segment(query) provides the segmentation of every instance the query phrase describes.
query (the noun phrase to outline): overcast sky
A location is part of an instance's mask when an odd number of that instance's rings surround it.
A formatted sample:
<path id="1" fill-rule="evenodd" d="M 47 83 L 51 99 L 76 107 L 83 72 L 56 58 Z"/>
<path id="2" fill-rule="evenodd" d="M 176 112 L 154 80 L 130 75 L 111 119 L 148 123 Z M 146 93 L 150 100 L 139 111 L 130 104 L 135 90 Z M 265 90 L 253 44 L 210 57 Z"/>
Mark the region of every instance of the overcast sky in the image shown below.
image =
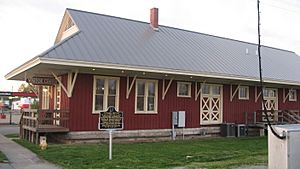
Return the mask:
<path id="1" fill-rule="evenodd" d="M 250 42 L 257 43 L 257 11 L 256 0 L 125 0 L 22 0 L 0 0 L 0 91 L 5 91 L 16 90 L 20 84 L 13 81 L 8 81 L 3 77 L 10 71 L 51 47 L 53 44 L 65 10 L 67 8 L 71 8 L 126 18 L 149 22 L 149 14 L 150 8 L 155 7 L 159 8 L 159 24 L 185 29 L 208 34 Z M 300 55 L 300 0 L 261 0 L 261 24 L 262 44 L 274 47 L 293 51 Z"/>

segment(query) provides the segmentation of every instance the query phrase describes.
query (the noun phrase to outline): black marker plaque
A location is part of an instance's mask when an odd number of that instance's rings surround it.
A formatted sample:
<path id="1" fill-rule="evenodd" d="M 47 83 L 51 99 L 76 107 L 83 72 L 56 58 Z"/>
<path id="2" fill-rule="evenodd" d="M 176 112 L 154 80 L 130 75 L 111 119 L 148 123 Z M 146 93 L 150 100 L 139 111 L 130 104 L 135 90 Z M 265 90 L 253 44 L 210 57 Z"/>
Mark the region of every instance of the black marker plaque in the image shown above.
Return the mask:
<path id="1" fill-rule="evenodd" d="M 109 107 L 107 111 L 105 112 L 100 112 L 99 117 L 99 127 L 98 125 L 99 130 L 103 130 L 118 129 L 123 129 L 123 112 L 120 112 L 116 111 L 114 107 Z"/>

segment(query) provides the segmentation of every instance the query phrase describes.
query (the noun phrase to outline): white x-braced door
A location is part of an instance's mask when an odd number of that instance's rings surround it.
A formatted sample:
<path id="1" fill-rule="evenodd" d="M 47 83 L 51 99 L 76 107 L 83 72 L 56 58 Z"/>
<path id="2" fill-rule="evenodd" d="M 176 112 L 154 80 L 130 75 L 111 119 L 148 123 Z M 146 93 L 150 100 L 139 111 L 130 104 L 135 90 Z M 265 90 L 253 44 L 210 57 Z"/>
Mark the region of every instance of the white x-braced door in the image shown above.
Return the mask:
<path id="1" fill-rule="evenodd" d="M 223 115 L 223 109 L 222 111 L 223 106 L 222 93 L 223 92 L 222 87 L 221 85 L 205 84 L 204 85 L 202 88 L 200 103 L 200 123 L 203 124 L 217 124 L 222 123 Z"/>
<path id="2" fill-rule="evenodd" d="M 269 110 L 278 110 L 278 96 L 277 89 L 267 88 L 263 90 L 265 102 L 266 109 Z M 270 121 L 273 121 L 273 117 L 269 116 Z M 263 121 L 266 121 L 266 119 L 267 118 L 263 117 Z M 272 115 L 271 112 L 268 112 L 269 115 Z"/>

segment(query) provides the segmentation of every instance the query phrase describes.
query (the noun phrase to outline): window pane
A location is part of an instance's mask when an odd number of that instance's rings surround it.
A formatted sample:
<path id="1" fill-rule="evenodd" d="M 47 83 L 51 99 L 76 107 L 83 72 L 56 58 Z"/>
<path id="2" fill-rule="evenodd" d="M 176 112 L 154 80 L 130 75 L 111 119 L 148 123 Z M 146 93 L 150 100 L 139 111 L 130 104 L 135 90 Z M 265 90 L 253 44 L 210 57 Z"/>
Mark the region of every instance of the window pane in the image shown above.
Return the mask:
<path id="1" fill-rule="evenodd" d="M 155 94 L 155 86 L 154 82 L 149 82 L 148 85 L 148 96 L 154 96 Z"/>
<path id="2" fill-rule="evenodd" d="M 179 95 L 182 96 L 189 96 L 189 84 L 185 83 L 180 83 L 178 84 L 179 86 Z"/>
<path id="3" fill-rule="evenodd" d="M 215 95 L 220 95 L 220 86 L 212 86 L 212 94 Z"/>
<path id="4" fill-rule="evenodd" d="M 103 95 L 96 95 L 95 98 L 95 110 L 103 110 Z"/>
<path id="5" fill-rule="evenodd" d="M 96 84 L 96 94 L 104 94 L 104 80 L 102 79 L 97 79 Z"/>
<path id="6" fill-rule="evenodd" d="M 138 91 L 137 95 L 144 95 L 145 91 L 144 93 L 145 87 L 145 83 L 143 82 L 139 82 L 137 83 L 138 85 Z"/>
<path id="7" fill-rule="evenodd" d="M 205 94 L 209 94 L 210 93 L 209 90 L 209 86 L 208 85 L 204 85 L 202 89 L 202 93 Z"/>
<path id="8" fill-rule="evenodd" d="M 269 89 L 269 97 L 276 97 L 276 90 L 273 90 Z"/>
<path id="9" fill-rule="evenodd" d="M 148 111 L 154 111 L 154 97 L 148 97 L 148 103 L 147 108 L 148 106 Z"/>
<path id="10" fill-rule="evenodd" d="M 108 91 L 109 95 L 115 95 L 116 93 L 116 80 L 109 80 L 109 93 Z"/>
<path id="11" fill-rule="evenodd" d="M 277 95 L 277 91 L 275 90 L 271 90 L 273 91 L 272 94 L 273 92 L 273 97 L 276 97 Z"/>
<path id="12" fill-rule="evenodd" d="M 245 89 L 248 89 L 244 87 L 240 87 L 239 90 L 240 99 L 241 98 L 246 98 L 247 96 L 246 92 L 248 91 Z"/>
<path id="13" fill-rule="evenodd" d="M 115 107 L 115 98 L 117 97 L 113 96 L 108 96 L 108 104 L 107 102 L 108 106 L 107 104 L 108 107 L 111 106 Z"/>
<path id="14" fill-rule="evenodd" d="M 137 111 L 144 111 L 144 97 L 139 97 L 138 95 L 137 100 Z"/>
<path id="15" fill-rule="evenodd" d="M 290 90 L 289 93 L 290 91 L 289 96 L 289 100 L 296 101 L 297 97 L 296 95 L 296 91 L 294 90 Z"/>
<path id="16" fill-rule="evenodd" d="M 263 91 L 264 97 L 269 97 L 269 90 L 268 89 L 264 89 Z"/>

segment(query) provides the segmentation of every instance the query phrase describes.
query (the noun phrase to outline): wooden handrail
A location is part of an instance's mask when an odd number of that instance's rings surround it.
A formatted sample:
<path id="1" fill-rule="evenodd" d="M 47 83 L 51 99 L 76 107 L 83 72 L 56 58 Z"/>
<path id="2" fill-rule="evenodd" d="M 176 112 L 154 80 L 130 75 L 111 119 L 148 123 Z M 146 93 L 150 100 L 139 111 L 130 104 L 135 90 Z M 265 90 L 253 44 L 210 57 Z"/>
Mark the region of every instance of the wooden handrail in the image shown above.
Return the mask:
<path id="1" fill-rule="evenodd" d="M 28 109 L 24 109 L 22 112 L 22 118 L 21 116 L 22 121 L 20 121 L 20 123 L 21 127 L 26 126 L 31 127 L 38 128 L 39 125 L 46 124 L 56 125 L 64 127 L 68 127 L 68 122 L 69 118 L 68 115 L 69 111 L 67 110 L 44 110 Z M 59 121 L 62 123 L 55 123 L 52 121 Z M 59 114 L 61 116 L 55 116 L 55 114 Z"/>

